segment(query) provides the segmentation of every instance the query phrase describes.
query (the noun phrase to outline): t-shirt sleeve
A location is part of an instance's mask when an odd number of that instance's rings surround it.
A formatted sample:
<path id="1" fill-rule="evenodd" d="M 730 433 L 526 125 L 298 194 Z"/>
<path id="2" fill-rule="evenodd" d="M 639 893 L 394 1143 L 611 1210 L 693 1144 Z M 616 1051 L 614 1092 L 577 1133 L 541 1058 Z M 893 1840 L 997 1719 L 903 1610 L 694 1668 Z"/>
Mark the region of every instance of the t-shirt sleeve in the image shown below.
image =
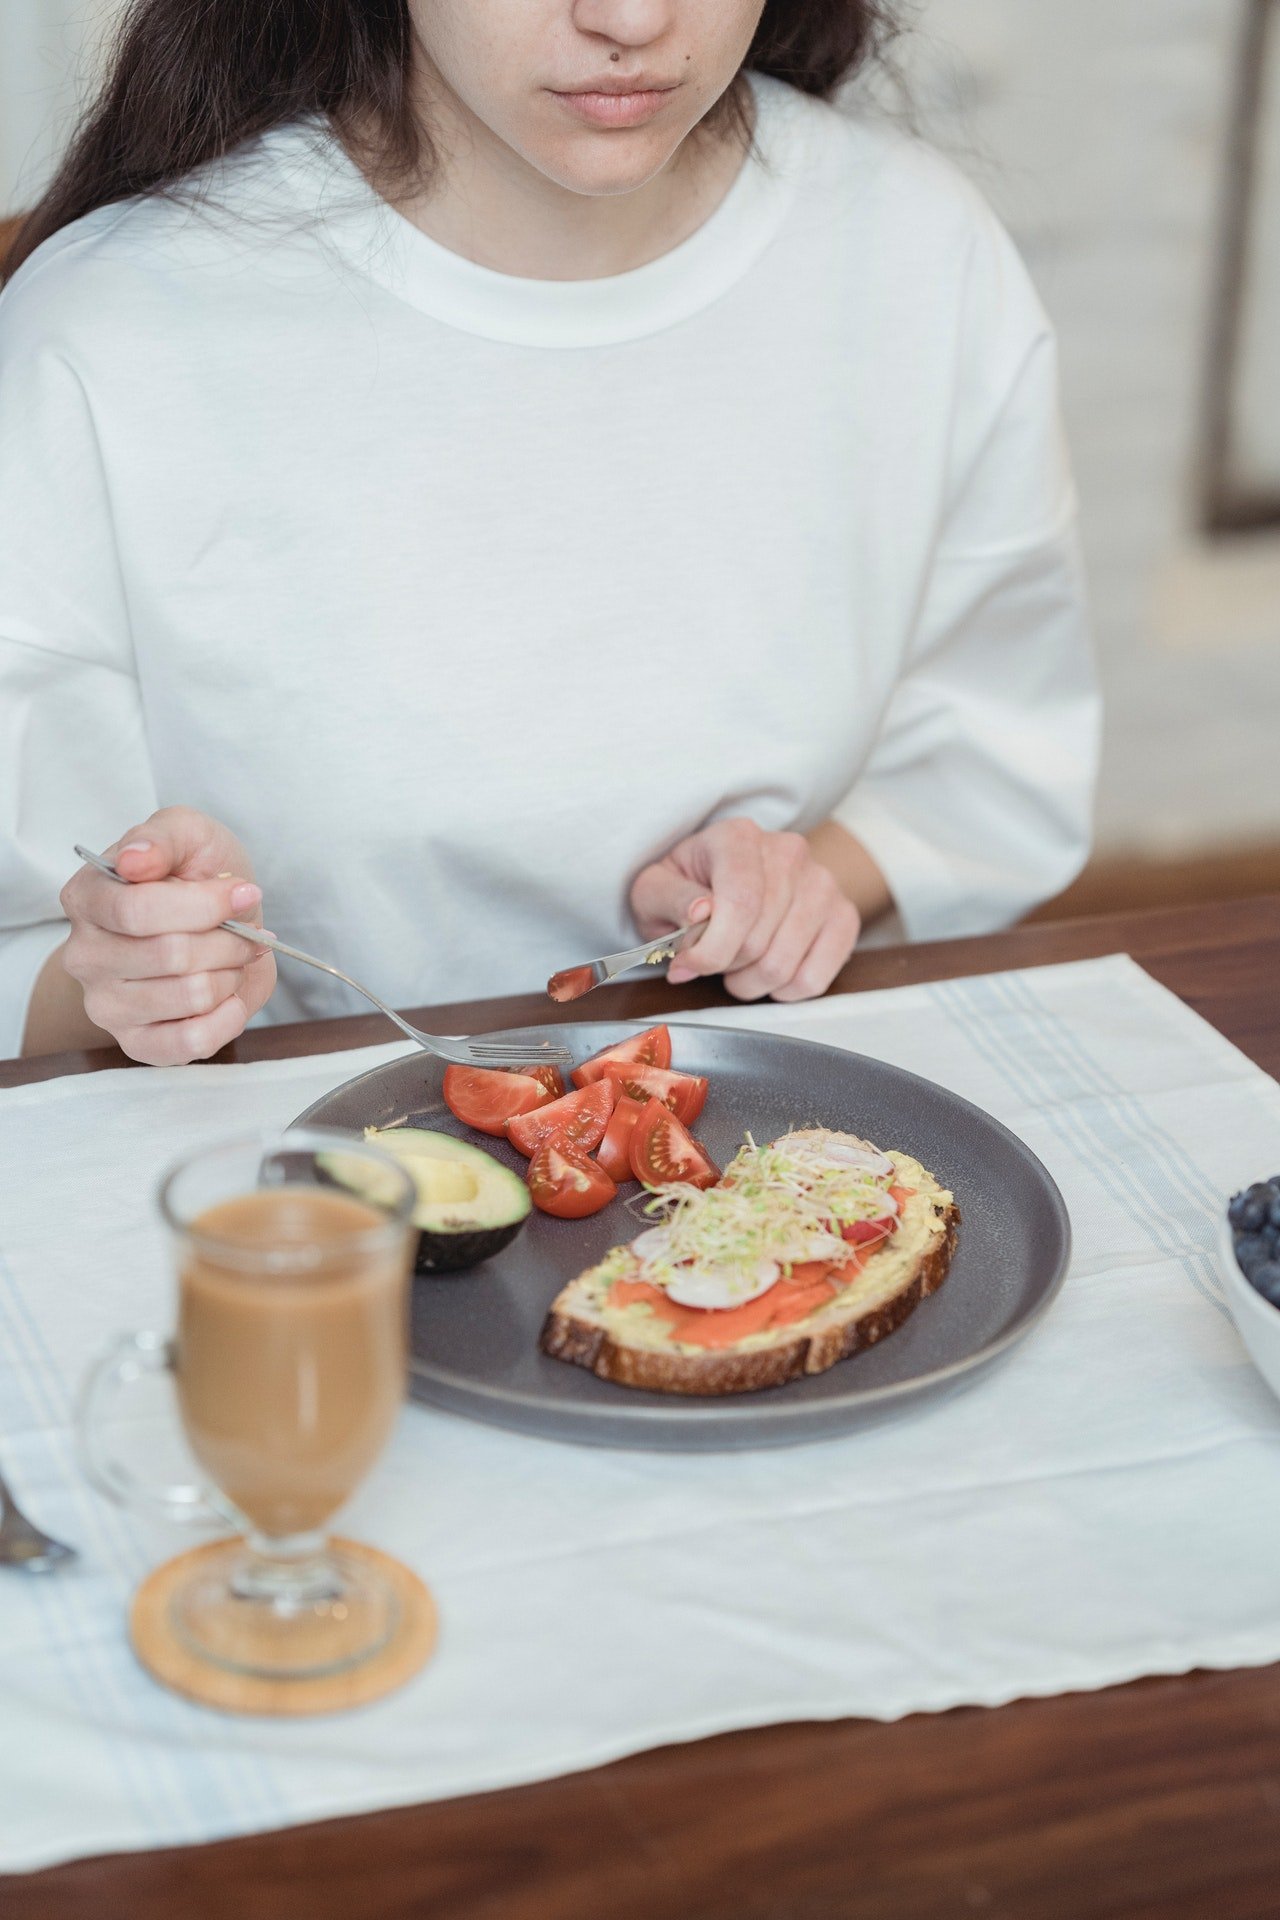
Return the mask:
<path id="1" fill-rule="evenodd" d="M 1059 409 L 1056 342 L 1018 255 L 994 217 L 984 214 L 972 249 L 958 334 L 956 385 L 944 512 L 914 631 L 874 749 L 856 784 L 832 815 L 865 845 L 884 871 L 908 937 L 927 939 L 994 931 L 1063 888 L 1076 876 L 1089 851 L 1101 718 L 1076 525 L 1076 506 Z"/>
<path id="2" fill-rule="evenodd" d="M 67 933 L 58 891 L 75 867 L 74 842 L 101 847 L 153 811 L 155 800 L 104 463 L 84 383 L 59 334 L 58 260 L 44 270 L 38 257 L 0 298 L 0 1057 L 19 1053 L 32 989 L 46 959 Z"/>

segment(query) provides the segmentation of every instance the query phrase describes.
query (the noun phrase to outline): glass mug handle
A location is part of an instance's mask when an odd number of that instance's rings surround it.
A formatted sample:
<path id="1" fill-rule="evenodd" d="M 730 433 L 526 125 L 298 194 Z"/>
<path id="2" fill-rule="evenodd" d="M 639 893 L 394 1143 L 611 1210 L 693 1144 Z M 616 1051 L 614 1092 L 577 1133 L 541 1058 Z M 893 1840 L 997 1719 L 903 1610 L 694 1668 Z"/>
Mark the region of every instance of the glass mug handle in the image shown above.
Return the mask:
<path id="1" fill-rule="evenodd" d="M 85 1382 L 78 1410 L 78 1439 L 83 1466 L 93 1486 L 119 1504 L 149 1509 L 168 1519 L 188 1524 L 224 1524 L 230 1517 L 212 1490 L 193 1484 L 148 1485 L 109 1452 L 101 1430 L 121 1391 L 150 1375 L 173 1372 L 176 1356 L 173 1341 L 151 1330 L 121 1335 L 92 1367 Z"/>

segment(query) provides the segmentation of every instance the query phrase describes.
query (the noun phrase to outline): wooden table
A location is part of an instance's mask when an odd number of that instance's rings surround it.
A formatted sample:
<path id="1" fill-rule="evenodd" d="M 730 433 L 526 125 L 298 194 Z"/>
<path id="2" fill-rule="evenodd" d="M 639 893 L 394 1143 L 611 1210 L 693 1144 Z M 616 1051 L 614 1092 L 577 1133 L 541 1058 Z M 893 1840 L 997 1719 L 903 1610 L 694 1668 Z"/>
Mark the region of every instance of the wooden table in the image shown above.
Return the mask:
<path id="1" fill-rule="evenodd" d="M 647 1753 L 605 1768 L 536 1786 L 195 1848 L 87 1861 L 0 1882 L 3 1920 L 467 1920 L 1025 1920 L 1270 1920 L 1280 1912 L 1280 1667 L 1162 1680 L 991 1710 L 965 1709 L 883 1725 L 859 1721 L 774 1727 Z M 1235 904 L 1029 927 L 991 938 L 857 954 L 836 987 L 851 991 L 1127 951 L 1270 1072 L 1280 1077 L 1280 896 Z M 380 1022 L 355 1019 L 268 1030 L 239 1042 L 232 1058 L 261 1058 L 365 1044 L 386 1037 Z M 622 1018 L 724 1002 L 720 992 L 648 981 L 600 992 L 590 1012 Z M 424 1010 L 422 1024 L 440 1030 L 477 1030 L 557 1017 L 543 998 Z M 123 1063 L 105 1053 L 0 1065 L 0 1085 Z"/>

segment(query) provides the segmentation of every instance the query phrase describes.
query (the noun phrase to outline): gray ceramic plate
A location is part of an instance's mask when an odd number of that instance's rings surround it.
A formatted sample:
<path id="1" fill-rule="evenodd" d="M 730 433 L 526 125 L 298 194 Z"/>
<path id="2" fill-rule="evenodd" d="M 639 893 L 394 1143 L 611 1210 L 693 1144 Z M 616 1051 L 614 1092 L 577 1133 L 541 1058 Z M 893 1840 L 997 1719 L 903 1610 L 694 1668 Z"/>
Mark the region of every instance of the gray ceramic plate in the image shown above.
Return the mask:
<path id="1" fill-rule="evenodd" d="M 585 1221 L 563 1222 L 535 1213 L 509 1248 L 469 1273 L 415 1281 L 411 1343 L 411 1393 L 423 1401 L 500 1426 L 581 1443 L 680 1450 L 769 1446 L 809 1440 L 854 1428 L 972 1378 L 1028 1332 L 1048 1308 L 1066 1276 L 1071 1230 L 1061 1194 L 1039 1159 L 999 1122 L 949 1091 L 895 1067 L 843 1050 L 769 1034 L 701 1026 L 675 1027 L 675 1064 L 712 1080 L 697 1132 L 719 1163 L 729 1160 L 747 1130 L 767 1141 L 796 1126 L 824 1124 L 913 1154 L 955 1193 L 962 1217 L 958 1248 L 946 1283 L 886 1342 L 817 1376 L 751 1395 L 697 1399 L 642 1393 L 608 1384 L 579 1368 L 542 1356 L 536 1343 L 546 1310 L 562 1285 L 640 1229 L 619 1202 Z M 471 1134 L 442 1103 L 442 1066 L 417 1052 L 353 1080 L 320 1099 L 299 1120 L 357 1130 L 406 1124 L 434 1128 L 479 1142 L 518 1170 L 526 1162 L 503 1142 Z M 586 1022 L 520 1032 L 564 1040 L 581 1059 L 620 1036 L 619 1024 Z"/>

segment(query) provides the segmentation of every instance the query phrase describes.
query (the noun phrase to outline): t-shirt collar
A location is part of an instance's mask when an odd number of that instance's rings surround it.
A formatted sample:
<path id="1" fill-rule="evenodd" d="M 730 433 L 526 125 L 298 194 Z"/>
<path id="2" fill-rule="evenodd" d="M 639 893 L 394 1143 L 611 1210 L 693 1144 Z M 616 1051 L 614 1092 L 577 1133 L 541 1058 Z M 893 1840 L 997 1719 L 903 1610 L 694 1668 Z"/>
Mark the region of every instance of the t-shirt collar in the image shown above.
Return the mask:
<path id="1" fill-rule="evenodd" d="M 724 295 L 762 255 L 781 226 L 802 168 L 803 101 L 784 83 L 752 75 L 755 110 L 755 140 L 726 195 L 704 223 L 682 243 L 646 265 L 612 276 L 588 280 L 539 280 L 508 275 L 474 263 L 430 238 L 375 193 L 333 135 L 310 124 L 281 129 L 264 143 L 287 181 L 288 191 L 323 219 L 325 237 L 350 266 L 440 322 L 491 340 L 532 347 L 575 348 L 616 344 L 655 333 L 683 322 Z"/>

